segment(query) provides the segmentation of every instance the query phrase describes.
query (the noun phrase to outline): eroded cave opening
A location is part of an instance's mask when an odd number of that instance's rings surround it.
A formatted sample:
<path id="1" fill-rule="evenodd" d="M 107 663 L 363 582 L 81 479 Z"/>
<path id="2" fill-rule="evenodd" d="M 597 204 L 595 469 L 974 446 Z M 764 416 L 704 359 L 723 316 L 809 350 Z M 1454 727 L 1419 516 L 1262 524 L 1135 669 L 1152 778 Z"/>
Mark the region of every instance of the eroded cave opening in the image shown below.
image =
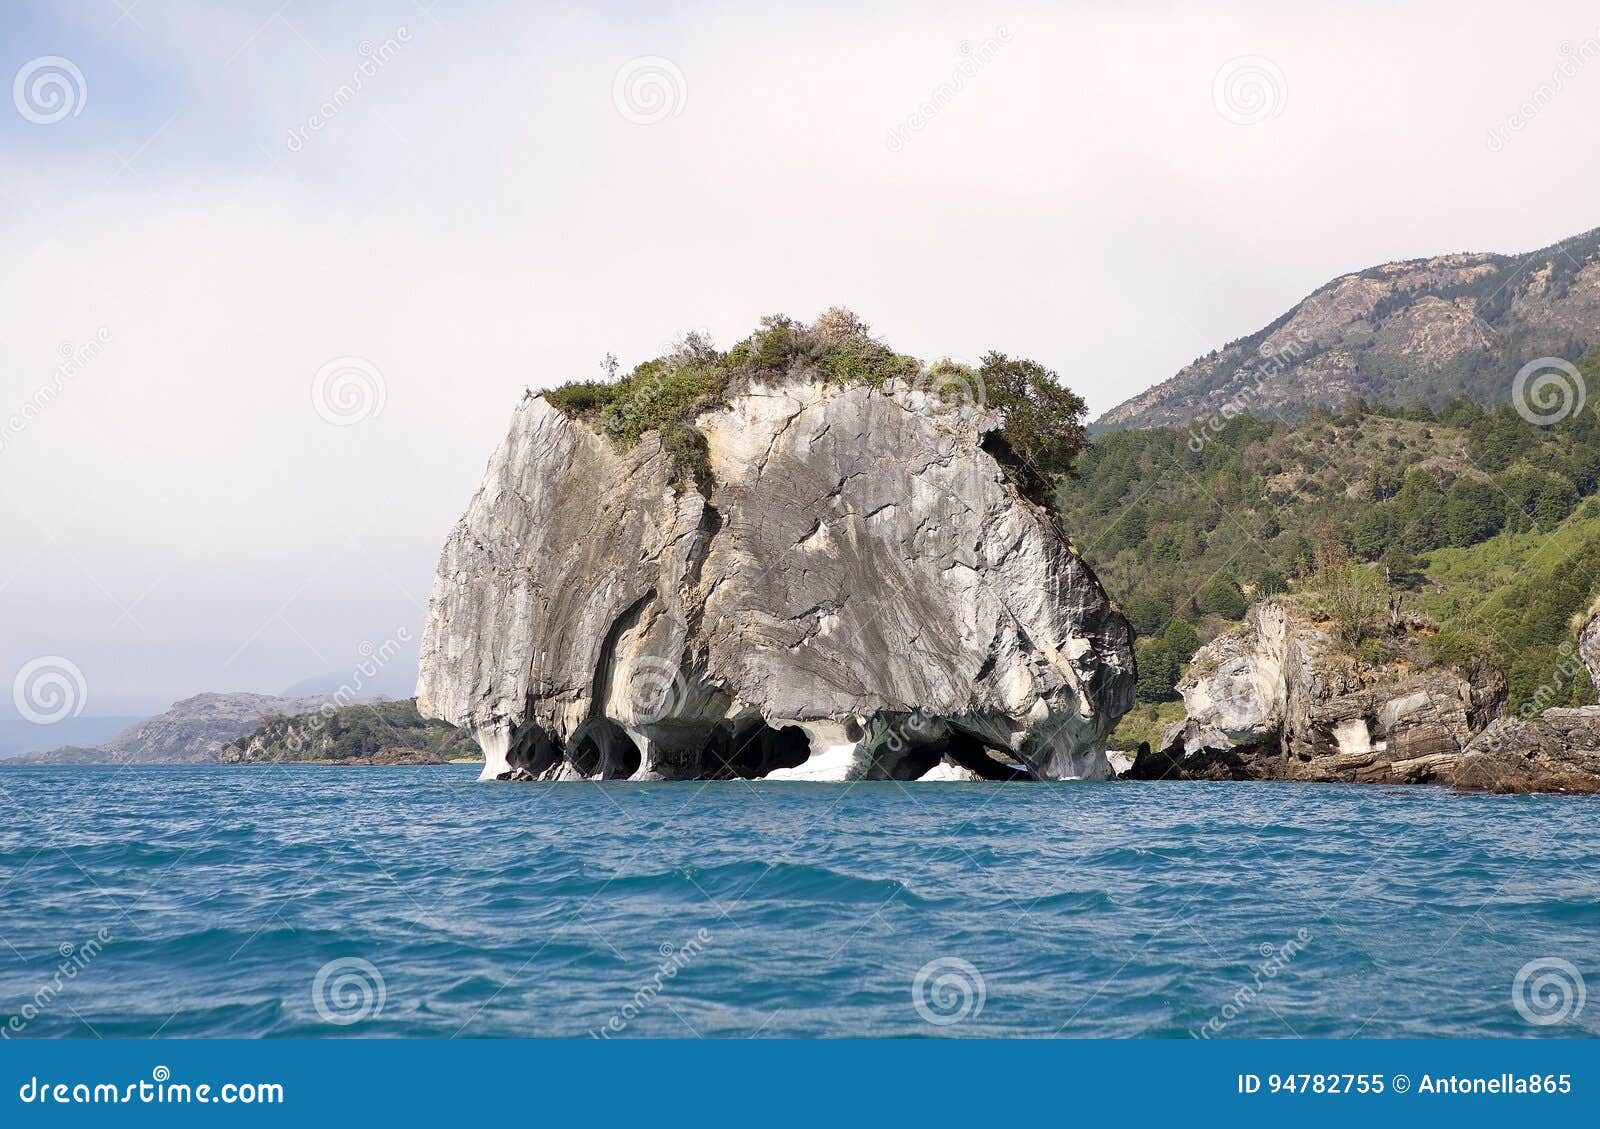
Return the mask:
<path id="1" fill-rule="evenodd" d="M 1034 774 L 1021 764 L 1007 742 L 1009 730 L 986 724 L 982 718 L 945 718 L 919 710 L 876 714 L 868 723 L 860 769 L 867 779 L 918 780 L 948 762 L 984 780 L 1034 780 Z"/>
<path id="2" fill-rule="evenodd" d="M 714 779 L 759 779 L 778 769 L 799 767 L 809 759 L 811 752 L 808 738 L 803 730 L 795 726 L 772 727 L 759 718 L 750 721 L 718 723 L 703 752 L 702 761 L 704 776 Z"/>
<path id="3" fill-rule="evenodd" d="M 534 778 L 562 763 L 562 749 L 540 726 L 528 723 L 517 729 L 507 754 L 507 766 L 514 772 Z"/>
<path id="4" fill-rule="evenodd" d="M 894 780 L 915 781 L 931 771 L 942 761 L 944 741 L 940 740 L 911 742 L 892 728 L 869 745 L 873 766 L 871 776 Z"/>
<path id="5" fill-rule="evenodd" d="M 985 780 L 1007 781 L 1036 779 L 1033 775 L 1014 760 L 1014 756 L 1009 749 L 999 748 L 962 729 L 952 726 L 941 750 L 941 755 Z"/>
<path id="6" fill-rule="evenodd" d="M 584 723 L 574 734 L 568 745 L 566 758 L 579 773 L 588 778 L 596 777 L 607 780 L 626 779 L 637 773 L 642 761 L 639 748 L 620 725 L 608 718 L 599 717 Z"/>
<path id="7" fill-rule="evenodd" d="M 708 730 L 685 726 L 682 732 L 650 733 L 653 773 L 666 779 L 760 780 L 779 770 L 798 769 L 825 752 L 830 763 L 817 765 L 817 779 L 917 780 L 949 762 L 986 781 L 1036 780 L 1005 742 L 1005 736 L 970 718 L 955 720 L 898 712 L 873 716 L 864 726 L 847 717 L 838 731 L 847 744 L 814 750 L 806 731 L 797 725 L 770 725 L 760 716 L 717 722 Z M 564 745 L 533 723 L 518 727 L 507 754 L 508 779 L 561 779 L 573 774 L 587 779 L 624 780 L 636 776 L 645 763 L 640 748 L 620 723 L 601 715 L 584 722 Z M 836 754 L 851 743 L 856 742 L 852 755 L 841 760 Z"/>

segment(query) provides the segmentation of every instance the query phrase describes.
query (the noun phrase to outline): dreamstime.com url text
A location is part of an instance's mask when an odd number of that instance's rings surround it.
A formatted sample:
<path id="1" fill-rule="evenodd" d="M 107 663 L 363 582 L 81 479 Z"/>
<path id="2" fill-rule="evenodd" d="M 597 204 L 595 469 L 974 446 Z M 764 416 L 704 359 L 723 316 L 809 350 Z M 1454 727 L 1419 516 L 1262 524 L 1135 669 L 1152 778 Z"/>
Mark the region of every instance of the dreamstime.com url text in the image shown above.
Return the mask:
<path id="1" fill-rule="evenodd" d="M 18 1097 L 23 1103 L 33 1105 L 143 1105 L 162 1104 L 169 1105 L 212 1104 L 235 1105 L 284 1104 L 285 1097 L 283 1084 L 255 1082 L 197 1083 L 172 1082 L 170 1069 L 158 1065 L 152 1070 L 150 1078 L 127 1082 L 58 1082 L 32 1077 L 18 1088 Z"/>

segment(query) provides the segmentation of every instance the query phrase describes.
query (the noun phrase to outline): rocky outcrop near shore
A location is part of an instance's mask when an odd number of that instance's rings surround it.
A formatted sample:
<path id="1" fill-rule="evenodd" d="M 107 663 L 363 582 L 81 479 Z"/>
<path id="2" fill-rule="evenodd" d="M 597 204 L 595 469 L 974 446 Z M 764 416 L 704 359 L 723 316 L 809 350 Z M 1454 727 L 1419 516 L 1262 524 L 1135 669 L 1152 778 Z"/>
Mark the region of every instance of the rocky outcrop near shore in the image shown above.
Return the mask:
<path id="1" fill-rule="evenodd" d="M 1427 625 L 1402 619 L 1393 626 L 1402 641 L 1384 661 L 1364 661 L 1341 653 L 1328 632 L 1291 599 L 1277 599 L 1253 606 L 1240 628 L 1219 637 L 1198 651 L 1181 686 L 1187 716 L 1165 733 L 1160 749 L 1142 749 L 1126 775 L 1136 779 L 1281 780 L 1392 784 L 1431 783 L 1498 792 L 1600 791 L 1600 707 L 1549 710 L 1518 719 L 1502 719 L 1506 685 L 1499 673 L 1485 667 L 1468 671 L 1418 660 L 1416 648 L 1404 646 L 1404 636 Z M 1588 654 L 1600 656 L 1600 629 L 1591 625 Z"/>
<path id="2" fill-rule="evenodd" d="M 947 404 L 895 380 L 882 387 L 790 379 L 752 385 L 694 419 L 709 472 L 685 483 L 656 432 L 623 449 L 537 394 L 523 399 L 471 505 L 444 545 L 421 651 L 417 704 L 424 714 L 472 728 L 485 752 L 485 778 L 709 778 L 916 779 L 928 774 L 1059 779 L 1109 776 L 1104 737 L 1132 703 L 1134 670 L 1129 626 L 1048 513 L 1020 493 L 984 444 L 1001 421 L 978 403 Z"/>
<path id="3" fill-rule="evenodd" d="M 1453 772 L 1452 783 L 1461 787 L 1493 792 L 1600 792 L 1600 705 L 1539 710 L 1537 698 L 1515 716 L 1493 721 L 1469 743 Z M 1600 616 L 1592 612 L 1578 625 L 1575 651 L 1566 651 L 1566 669 L 1551 671 L 1551 685 L 1579 675 L 1575 669 L 1579 664 L 1600 691 Z"/>
<path id="4" fill-rule="evenodd" d="M 1452 766 L 1449 782 L 1459 787 L 1483 791 L 1509 793 L 1536 792 L 1600 792 L 1600 706 L 1575 708 L 1553 708 L 1529 719 L 1497 719 L 1475 737 Z"/>
<path id="5" fill-rule="evenodd" d="M 476 759 L 477 747 L 470 735 L 442 722 L 421 718 L 412 699 L 401 701 L 371 702 L 342 706 L 332 701 L 306 714 L 267 717 L 255 732 L 223 746 L 216 759 L 225 764 L 262 764 L 307 763 L 352 765 L 437 764 Z"/>

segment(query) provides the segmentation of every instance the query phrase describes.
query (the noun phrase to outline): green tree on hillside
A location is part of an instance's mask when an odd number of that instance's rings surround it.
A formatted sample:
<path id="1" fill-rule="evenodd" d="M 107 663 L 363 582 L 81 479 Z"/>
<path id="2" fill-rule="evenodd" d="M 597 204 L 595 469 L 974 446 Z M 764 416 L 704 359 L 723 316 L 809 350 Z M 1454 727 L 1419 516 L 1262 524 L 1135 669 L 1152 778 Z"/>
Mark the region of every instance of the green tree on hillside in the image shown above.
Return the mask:
<path id="1" fill-rule="evenodd" d="M 1173 700 L 1178 696 L 1175 688 L 1179 672 L 1179 661 L 1173 654 L 1164 637 L 1139 638 L 1135 644 L 1135 656 L 1137 668 L 1135 699 L 1141 702 L 1157 702 Z"/>
<path id="2" fill-rule="evenodd" d="M 1247 602 L 1239 585 L 1229 577 L 1219 574 L 1211 578 L 1196 595 L 1195 602 L 1200 611 L 1221 616 L 1226 619 L 1236 620 L 1242 617 L 1247 607 Z"/>

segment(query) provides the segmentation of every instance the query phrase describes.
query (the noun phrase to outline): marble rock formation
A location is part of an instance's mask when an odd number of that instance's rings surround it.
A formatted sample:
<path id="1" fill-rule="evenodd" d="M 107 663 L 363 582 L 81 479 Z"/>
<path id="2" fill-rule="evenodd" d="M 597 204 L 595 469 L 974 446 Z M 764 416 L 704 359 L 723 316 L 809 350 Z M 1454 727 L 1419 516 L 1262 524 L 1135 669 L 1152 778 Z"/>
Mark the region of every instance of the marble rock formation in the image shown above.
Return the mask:
<path id="1" fill-rule="evenodd" d="M 1160 749 L 1141 753 L 1128 775 L 1138 778 L 1259 779 L 1396 783 L 1445 781 L 1471 739 L 1500 713 L 1505 693 L 1503 678 L 1491 670 L 1468 672 L 1445 666 L 1423 666 L 1401 661 L 1371 663 L 1342 655 L 1324 632 L 1289 599 L 1271 599 L 1252 606 L 1241 626 L 1200 648 L 1181 687 L 1187 715 L 1165 733 Z"/>
<path id="2" fill-rule="evenodd" d="M 1049 513 L 1019 493 L 984 443 L 1002 421 L 979 405 L 946 405 L 896 381 L 882 388 L 791 379 L 752 386 L 694 421 L 706 444 L 711 474 L 685 484 L 653 431 L 626 451 L 533 393 L 522 401 L 476 495 L 442 550 L 421 651 L 417 702 L 423 714 L 473 728 L 485 754 L 485 779 L 920 778 L 1097 778 L 1109 775 L 1104 736 L 1132 703 L 1134 670 L 1129 627 Z"/>
<path id="3" fill-rule="evenodd" d="M 1288 599 L 1273 599 L 1253 606 L 1241 626 L 1200 648 L 1181 686 L 1187 717 L 1168 729 L 1158 750 L 1143 749 L 1123 775 L 1138 779 L 1236 779 L 1439 784 L 1492 792 L 1600 792 L 1600 706 L 1542 710 L 1537 698 L 1513 717 L 1502 717 L 1506 686 L 1498 672 L 1396 661 L 1372 664 L 1341 655 L 1328 636 Z M 1552 690 L 1587 672 L 1600 688 L 1600 617 L 1581 625 L 1575 647 L 1569 643 L 1563 668 L 1551 671 Z"/>

